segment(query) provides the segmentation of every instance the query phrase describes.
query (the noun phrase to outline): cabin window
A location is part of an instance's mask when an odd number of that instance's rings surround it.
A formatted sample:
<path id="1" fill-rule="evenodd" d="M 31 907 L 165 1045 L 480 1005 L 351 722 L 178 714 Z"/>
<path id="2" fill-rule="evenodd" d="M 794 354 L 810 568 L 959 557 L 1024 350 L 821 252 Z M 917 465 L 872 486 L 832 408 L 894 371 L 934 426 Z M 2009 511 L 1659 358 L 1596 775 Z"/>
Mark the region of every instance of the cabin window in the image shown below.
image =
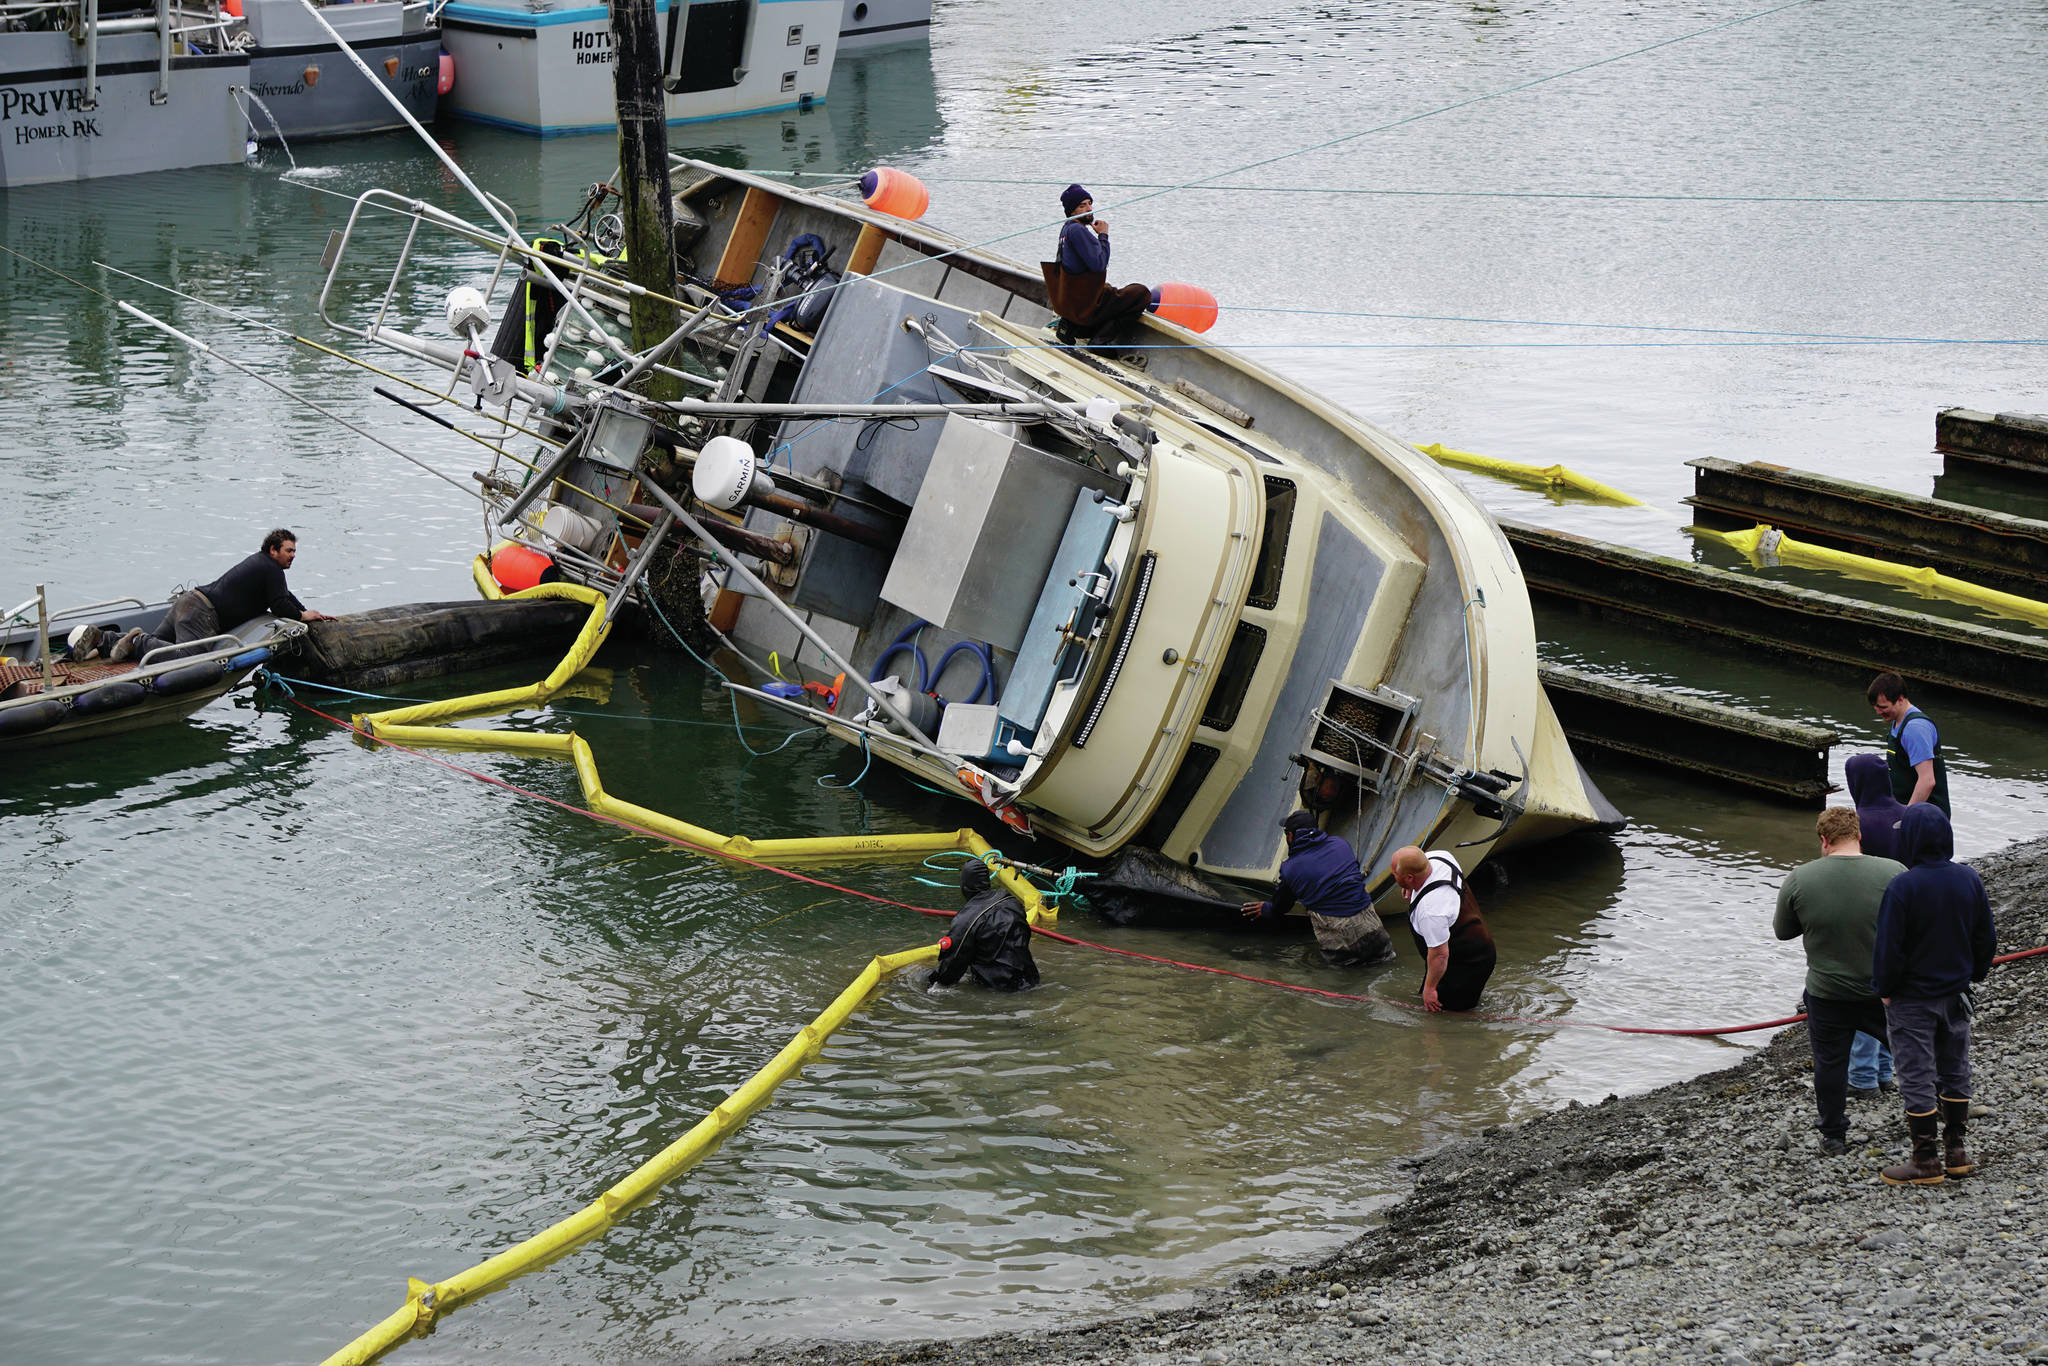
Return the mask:
<path id="1" fill-rule="evenodd" d="M 1265 476 L 1266 499 L 1262 540 L 1247 599 L 1248 606 L 1268 610 L 1274 609 L 1278 603 L 1292 519 L 1296 503 L 1296 487 L 1292 481 L 1272 476 Z"/>
<path id="2" fill-rule="evenodd" d="M 1217 677 L 1201 720 L 1202 726 L 1226 732 L 1235 722 L 1254 675 L 1268 635 L 1263 628 L 1240 620 Z"/>
<path id="3" fill-rule="evenodd" d="M 1136 840 L 1143 848 L 1162 849 L 1222 755 L 1219 749 L 1199 743 L 1192 743 L 1159 805 Z"/>

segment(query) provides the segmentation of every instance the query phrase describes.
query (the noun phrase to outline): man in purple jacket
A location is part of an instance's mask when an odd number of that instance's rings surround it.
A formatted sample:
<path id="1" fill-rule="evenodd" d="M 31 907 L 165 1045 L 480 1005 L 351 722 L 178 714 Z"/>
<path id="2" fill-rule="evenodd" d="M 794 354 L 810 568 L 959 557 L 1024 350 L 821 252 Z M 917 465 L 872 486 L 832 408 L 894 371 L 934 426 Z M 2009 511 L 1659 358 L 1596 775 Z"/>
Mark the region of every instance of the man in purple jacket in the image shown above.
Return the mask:
<path id="1" fill-rule="evenodd" d="M 1952 861 L 1953 835 L 1947 816 L 1929 802 L 1909 805 L 1902 821 L 1909 867 L 1888 884 L 1880 907 L 1871 984 L 1883 1001 L 1913 1148 L 1909 1161 L 1882 1169 L 1881 1176 L 1889 1184 L 1937 1184 L 1949 1176 L 1966 1176 L 1975 1169 L 1964 1144 L 1971 1092 L 1969 985 L 1986 977 L 1996 950 L 1996 930 L 1982 881 L 1972 868 Z"/>
<path id="2" fill-rule="evenodd" d="M 1077 340 L 1111 335 L 1156 303 L 1153 289 L 1140 283 L 1113 289 L 1106 281 L 1111 251 L 1107 222 L 1093 215 L 1092 194 L 1084 187 L 1075 183 L 1062 192 L 1061 203 L 1068 220 L 1063 224 L 1055 260 L 1041 263 L 1050 305 L 1059 318 L 1054 333 L 1062 345 L 1072 346 Z"/>

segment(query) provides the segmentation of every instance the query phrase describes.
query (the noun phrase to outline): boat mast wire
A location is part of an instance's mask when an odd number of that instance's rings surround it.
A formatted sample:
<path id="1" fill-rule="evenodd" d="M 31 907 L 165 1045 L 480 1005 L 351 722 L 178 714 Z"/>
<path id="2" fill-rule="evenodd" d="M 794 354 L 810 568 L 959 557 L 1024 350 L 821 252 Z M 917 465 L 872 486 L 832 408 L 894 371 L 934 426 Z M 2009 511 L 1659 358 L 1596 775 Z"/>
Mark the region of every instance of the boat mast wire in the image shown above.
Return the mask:
<path id="1" fill-rule="evenodd" d="M 121 311 L 163 332 L 208 357 L 255 379 L 269 388 L 307 407 L 358 435 L 388 450 L 455 488 L 467 498 L 483 500 L 484 495 L 451 476 L 429 465 L 318 403 L 273 380 L 255 368 L 228 357 L 210 345 L 145 312 L 124 300 L 114 302 Z"/>

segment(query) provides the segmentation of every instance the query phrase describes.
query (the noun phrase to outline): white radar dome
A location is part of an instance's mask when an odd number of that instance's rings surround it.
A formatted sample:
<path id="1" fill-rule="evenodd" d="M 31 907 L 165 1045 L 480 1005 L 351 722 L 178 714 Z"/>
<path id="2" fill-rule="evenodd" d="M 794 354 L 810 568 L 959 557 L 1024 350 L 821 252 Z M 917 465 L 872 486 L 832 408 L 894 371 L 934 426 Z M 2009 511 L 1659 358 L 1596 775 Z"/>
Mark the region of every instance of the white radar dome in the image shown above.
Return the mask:
<path id="1" fill-rule="evenodd" d="M 707 441 L 698 454 L 692 477 L 693 492 L 700 501 L 720 510 L 731 510 L 746 500 L 751 493 L 769 493 L 775 489 L 773 481 L 759 470 L 753 450 L 745 441 L 729 436 L 716 436 Z"/>

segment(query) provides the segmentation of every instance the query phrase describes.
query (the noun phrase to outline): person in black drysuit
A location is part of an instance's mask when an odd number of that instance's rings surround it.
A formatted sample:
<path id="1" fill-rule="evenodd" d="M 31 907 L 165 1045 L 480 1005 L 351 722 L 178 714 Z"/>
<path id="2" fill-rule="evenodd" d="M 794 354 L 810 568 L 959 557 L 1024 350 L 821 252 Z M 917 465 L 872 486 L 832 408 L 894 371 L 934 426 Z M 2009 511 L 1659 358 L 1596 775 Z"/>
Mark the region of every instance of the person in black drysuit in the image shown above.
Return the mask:
<path id="1" fill-rule="evenodd" d="M 1055 260 L 1040 263 L 1051 307 L 1059 318 L 1054 333 L 1062 345 L 1072 346 L 1078 339 L 1114 336 L 1129 329 L 1140 315 L 1158 304 L 1155 290 L 1138 283 L 1115 288 L 1106 283 L 1111 250 L 1106 221 L 1094 217 L 1091 193 L 1077 183 L 1062 192 L 1061 203 L 1068 220 L 1063 224 Z"/>
<path id="2" fill-rule="evenodd" d="M 208 639 L 263 614 L 307 622 L 333 620 L 329 615 L 309 609 L 288 590 L 285 575 L 296 556 L 296 537 L 289 529 L 279 528 L 266 534 L 259 551 L 242 560 L 213 582 L 179 594 L 153 632 L 130 630 L 109 652 L 113 660 L 137 659 L 160 647 Z"/>
<path id="3" fill-rule="evenodd" d="M 1031 930 L 1022 905 L 1008 890 L 993 883 L 989 867 L 977 859 L 962 866 L 959 886 L 966 903 L 954 918 L 948 935 L 941 940 L 941 953 L 930 983 L 935 986 L 952 986 L 971 969 L 974 979 L 985 987 L 1002 991 L 1015 991 L 1039 985 L 1040 975 L 1030 950 Z"/>
<path id="4" fill-rule="evenodd" d="M 1245 902 L 1241 909 L 1247 919 L 1265 919 L 1286 915 L 1298 901 L 1308 913 L 1323 959 L 1334 967 L 1369 966 L 1395 957 L 1391 940 L 1375 910 L 1355 854 L 1345 839 L 1320 829 L 1314 813 L 1298 809 L 1281 822 L 1289 853 L 1279 869 L 1279 886 L 1272 901 Z"/>

